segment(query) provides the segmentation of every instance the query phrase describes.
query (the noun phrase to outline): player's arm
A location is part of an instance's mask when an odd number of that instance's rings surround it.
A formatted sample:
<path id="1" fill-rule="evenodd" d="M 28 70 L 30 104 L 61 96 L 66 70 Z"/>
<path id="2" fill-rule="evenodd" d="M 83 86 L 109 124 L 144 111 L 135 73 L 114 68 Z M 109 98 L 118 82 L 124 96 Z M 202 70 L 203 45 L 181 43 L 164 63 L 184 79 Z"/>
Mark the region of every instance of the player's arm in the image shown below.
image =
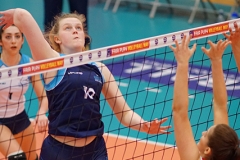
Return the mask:
<path id="1" fill-rule="evenodd" d="M 0 14 L 1 15 L 0 20 L 0 26 L 5 25 L 4 28 L 5 28 L 13 24 L 19 28 L 26 38 L 32 54 L 34 60 L 41 60 L 55 57 L 59 57 L 59 54 L 51 48 L 47 41 L 45 39 L 40 28 L 35 20 L 32 16 L 27 10 L 18 8 L 16 9 L 10 9 L 5 11 L 1 11 Z"/>
<path id="2" fill-rule="evenodd" d="M 39 107 L 38 112 L 36 116 L 35 123 L 37 124 L 39 132 L 44 131 L 45 131 L 48 124 L 48 119 L 46 115 L 46 114 L 48 111 L 48 101 L 44 87 L 40 77 L 40 75 L 35 75 L 31 77 L 32 84 L 37 97 L 39 102 Z"/>
<path id="3" fill-rule="evenodd" d="M 188 107 L 189 103 L 188 98 L 188 80 L 189 60 L 196 48 L 196 43 L 191 50 L 188 46 L 189 46 L 190 38 L 186 38 L 186 36 L 185 35 L 182 41 L 182 44 L 178 44 L 177 40 L 176 43 L 175 41 L 176 47 L 170 46 L 170 47 L 173 51 L 177 62 L 176 77 L 174 85 L 173 102 L 172 106 L 173 114 L 174 126 L 174 130 L 176 141 L 176 143 L 180 157 L 183 160 L 198 160 L 199 158 L 199 152 L 196 143 L 194 139 L 190 122 L 188 116 Z"/>
<path id="4" fill-rule="evenodd" d="M 166 131 L 171 126 L 161 126 L 167 119 L 158 120 L 156 119 L 150 122 L 145 121 L 136 113 L 129 107 L 117 85 L 115 80 L 113 76 L 109 70 L 104 64 L 100 63 L 98 63 L 98 67 L 99 66 L 105 80 L 105 82 L 103 86 L 102 93 L 104 94 L 105 98 L 113 111 L 117 118 L 123 125 L 139 131 L 144 132 L 151 134 L 170 133 Z"/>
<path id="5" fill-rule="evenodd" d="M 216 43 L 218 44 L 215 44 L 210 41 L 208 42 L 210 46 L 210 49 L 205 49 L 207 48 L 202 47 L 203 52 L 210 58 L 212 67 L 213 88 L 213 95 L 214 99 L 213 103 L 214 111 L 214 124 L 228 124 L 228 120 L 227 103 L 227 94 L 225 82 L 222 65 L 222 56 L 226 47 L 231 43 L 228 41 L 224 41 L 220 40 Z"/>

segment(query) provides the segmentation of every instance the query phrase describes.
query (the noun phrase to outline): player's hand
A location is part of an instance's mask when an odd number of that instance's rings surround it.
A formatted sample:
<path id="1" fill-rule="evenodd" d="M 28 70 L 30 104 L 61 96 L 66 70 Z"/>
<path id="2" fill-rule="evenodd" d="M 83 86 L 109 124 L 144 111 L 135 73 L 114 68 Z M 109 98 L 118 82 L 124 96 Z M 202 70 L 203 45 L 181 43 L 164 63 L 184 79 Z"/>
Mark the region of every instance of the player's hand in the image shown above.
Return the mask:
<path id="1" fill-rule="evenodd" d="M 163 123 L 167 121 L 167 118 L 165 118 L 161 120 L 155 119 L 153 121 L 149 122 L 143 122 L 141 125 L 142 131 L 143 131 L 149 134 L 169 134 L 172 132 L 168 132 L 168 129 L 172 127 L 170 126 L 161 126 Z"/>
<path id="2" fill-rule="evenodd" d="M 14 14 L 15 10 L 16 9 L 11 9 L 4 11 L 0 11 L 0 26 L 4 26 L 3 29 L 5 29 L 13 24 L 14 24 L 13 19 Z"/>
<path id="3" fill-rule="evenodd" d="M 36 118 L 35 119 L 35 126 L 39 127 L 38 128 L 38 131 L 41 132 L 45 132 L 47 128 L 48 124 L 48 119 L 46 115 L 47 114 L 37 114 Z"/>
<path id="4" fill-rule="evenodd" d="M 237 23 L 234 23 L 234 32 L 232 28 L 229 29 L 230 34 L 225 34 L 227 33 L 222 34 L 226 37 L 226 40 L 227 38 L 229 42 L 230 40 L 232 45 L 233 50 L 240 51 L 240 28 Z"/>
<path id="5" fill-rule="evenodd" d="M 196 42 L 191 49 L 190 47 L 189 49 L 189 45 L 191 36 L 186 37 L 186 35 L 185 35 L 182 40 L 182 41 L 181 45 L 176 39 L 175 43 L 176 47 L 170 46 L 169 46 L 172 51 L 173 51 L 178 64 L 188 64 L 189 62 L 189 60 L 195 51 L 196 49 Z"/>
<path id="6" fill-rule="evenodd" d="M 224 51 L 226 48 L 231 42 L 227 40 L 223 41 L 224 40 L 219 40 L 216 44 L 209 40 L 208 43 L 211 46 L 209 47 L 211 48 L 207 49 L 204 47 L 201 48 L 204 53 L 212 60 L 221 60 L 222 58 L 222 54 L 223 56 Z"/>

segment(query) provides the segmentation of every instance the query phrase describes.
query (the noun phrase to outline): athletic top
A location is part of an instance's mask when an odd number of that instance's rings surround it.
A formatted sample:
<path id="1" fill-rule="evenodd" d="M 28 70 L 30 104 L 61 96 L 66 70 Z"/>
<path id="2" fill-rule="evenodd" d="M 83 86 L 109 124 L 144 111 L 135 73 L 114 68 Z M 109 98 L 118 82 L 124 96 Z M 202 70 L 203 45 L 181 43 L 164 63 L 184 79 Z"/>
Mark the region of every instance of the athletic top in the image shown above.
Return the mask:
<path id="1" fill-rule="evenodd" d="M 0 118 L 3 118 L 12 117 L 21 113 L 24 109 L 25 102 L 25 98 L 24 94 L 25 94 L 29 86 L 30 81 L 30 77 L 23 77 L 19 78 L 14 78 L 14 80 L 10 80 L 2 81 L 0 83 Z M 18 65 L 23 64 L 29 63 L 30 62 L 30 58 L 27 55 L 21 54 L 21 59 Z M 8 67 L 0 58 L 0 69 Z M 11 74 L 10 71 L 9 74 Z"/>
<path id="2" fill-rule="evenodd" d="M 86 64 L 70 68 L 61 69 L 57 71 L 57 74 L 54 78 L 49 84 L 45 84 L 45 87 L 49 103 L 49 134 L 60 136 L 68 136 L 72 137 L 81 138 L 90 136 L 94 136 L 103 135 L 104 129 L 103 123 L 101 120 L 102 116 L 100 112 L 100 97 L 103 84 L 103 78 L 101 73 L 95 63 Z"/>

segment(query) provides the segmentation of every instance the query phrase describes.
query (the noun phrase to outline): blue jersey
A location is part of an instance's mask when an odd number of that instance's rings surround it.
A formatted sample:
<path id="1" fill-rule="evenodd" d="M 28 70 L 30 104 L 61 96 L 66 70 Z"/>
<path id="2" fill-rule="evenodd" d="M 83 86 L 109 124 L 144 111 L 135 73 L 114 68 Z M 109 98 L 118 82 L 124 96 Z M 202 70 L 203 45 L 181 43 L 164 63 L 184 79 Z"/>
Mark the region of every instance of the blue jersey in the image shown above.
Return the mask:
<path id="1" fill-rule="evenodd" d="M 95 63 L 92 63 L 70 68 L 58 70 L 56 76 L 50 83 L 45 85 L 45 87 L 49 103 L 49 134 L 60 136 L 67 136 L 81 138 L 89 136 L 95 136 L 102 135 L 104 131 L 103 123 L 101 120 L 102 116 L 100 112 L 100 97 L 103 84 L 103 78 L 101 73 Z"/>

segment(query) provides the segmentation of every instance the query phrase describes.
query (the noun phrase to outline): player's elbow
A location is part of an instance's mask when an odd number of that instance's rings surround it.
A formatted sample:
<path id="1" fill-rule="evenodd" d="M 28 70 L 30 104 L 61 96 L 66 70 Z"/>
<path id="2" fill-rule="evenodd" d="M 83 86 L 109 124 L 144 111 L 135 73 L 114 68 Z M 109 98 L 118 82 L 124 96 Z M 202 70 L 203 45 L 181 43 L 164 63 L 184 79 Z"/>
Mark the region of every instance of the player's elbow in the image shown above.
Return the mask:
<path id="1" fill-rule="evenodd" d="M 188 103 L 173 103 L 172 110 L 174 115 L 183 115 L 181 116 L 187 115 L 188 111 Z"/>
<path id="2" fill-rule="evenodd" d="M 16 8 L 14 12 L 14 23 L 17 22 L 21 22 L 22 21 L 32 15 L 26 10 L 21 8 Z"/>

